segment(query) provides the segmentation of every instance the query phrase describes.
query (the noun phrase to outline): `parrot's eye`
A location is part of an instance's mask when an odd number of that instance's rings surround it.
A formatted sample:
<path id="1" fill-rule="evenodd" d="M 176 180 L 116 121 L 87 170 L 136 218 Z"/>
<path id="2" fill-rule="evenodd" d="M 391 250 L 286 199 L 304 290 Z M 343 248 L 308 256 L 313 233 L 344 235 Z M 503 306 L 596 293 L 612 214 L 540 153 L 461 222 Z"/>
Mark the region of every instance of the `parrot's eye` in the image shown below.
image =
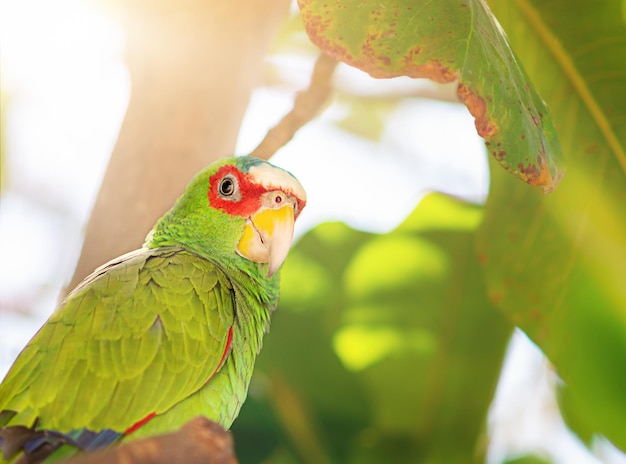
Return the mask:
<path id="1" fill-rule="evenodd" d="M 218 187 L 218 191 L 220 196 L 225 199 L 236 201 L 240 199 L 238 183 L 236 177 L 231 174 L 226 174 L 221 180 Z"/>

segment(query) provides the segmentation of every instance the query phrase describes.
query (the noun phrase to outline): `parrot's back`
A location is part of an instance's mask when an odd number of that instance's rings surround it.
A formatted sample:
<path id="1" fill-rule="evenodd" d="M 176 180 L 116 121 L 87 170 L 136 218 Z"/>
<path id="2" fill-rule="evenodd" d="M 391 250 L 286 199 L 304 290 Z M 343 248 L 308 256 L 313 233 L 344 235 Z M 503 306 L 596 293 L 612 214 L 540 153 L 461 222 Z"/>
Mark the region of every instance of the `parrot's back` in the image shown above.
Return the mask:
<path id="1" fill-rule="evenodd" d="M 306 204 L 306 192 L 292 174 L 257 158 L 232 156 L 213 163 L 195 176 L 170 210 L 154 225 L 141 249 L 127 254 L 99 268 L 69 295 L 19 355 L 0 387 L 0 447 L 5 460 L 21 454 L 34 463 L 53 453 L 55 458 L 69 450 L 91 450 L 116 441 L 174 431 L 197 415 L 203 415 L 229 428 L 245 399 L 256 356 L 278 298 L 278 270 L 286 258 L 293 238 L 294 222 Z"/>
<path id="2" fill-rule="evenodd" d="M 176 430 L 200 413 L 228 428 L 236 416 L 246 396 L 255 358 L 278 296 L 277 285 L 254 286 L 246 273 L 223 269 L 216 263 L 178 247 L 153 248 L 143 248 L 108 263 L 85 280 L 55 312 L 22 352 L 0 386 L 0 437 L 5 460 L 22 448 L 35 451 L 70 444 L 87 451 L 131 435 L 135 437 Z"/>

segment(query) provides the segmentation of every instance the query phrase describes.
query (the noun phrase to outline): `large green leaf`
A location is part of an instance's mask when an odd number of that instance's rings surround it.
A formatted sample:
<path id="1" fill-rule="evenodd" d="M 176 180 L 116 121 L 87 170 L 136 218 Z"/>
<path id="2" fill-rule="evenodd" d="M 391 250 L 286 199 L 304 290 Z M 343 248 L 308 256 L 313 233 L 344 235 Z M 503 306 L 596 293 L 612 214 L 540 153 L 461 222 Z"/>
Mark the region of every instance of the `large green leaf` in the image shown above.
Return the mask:
<path id="1" fill-rule="evenodd" d="M 254 427 L 267 420 L 265 431 L 282 429 L 282 434 L 264 442 L 291 443 L 290 455 L 300 462 L 343 462 L 368 463 L 391 462 L 482 462 L 485 449 L 478 440 L 483 437 L 487 410 L 493 396 L 504 352 L 512 327 L 487 298 L 483 277 L 474 255 L 474 231 L 481 218 L 480 209 L 439 195 L 430 195 L 397 230 L 384 236 L 355 231 L 341 224 L 322 224 L 305 236 L 292 251 L 284 269 L 280 309 L 274 315 L 272 328 L 257 364 L 250 397 L 233 429 L 242 460 L 245 452 L 246 462 L 274 462 L 269 449 L 255 456 Z"/>
<path id="2" fill-rule="evenodd" d="M 626 137 L 626 29 L 621 0 L 594 2 L 583 0 L 492 0 L 490 3 L 533 80 L 551 108 L 567 159 L 568 174 L 557 190 L 548 196 L 539 195 L 492 170 L 492 186 L 480 235 L 481 258 L 484 262 L 492 298 L 546 353 L 565 382 L 566 414 L 577 431 L 586 439 L 594 432 L 601 432 L 626 451 L 626 157 L 624 149 Z"/>
<path id="3" fill-rule="evenodd" d="M 328 54 L 365 71 L 374 77 L 393 77 L 397 76 L 426 77 L 442 83 L 458 80 L 458 94 L 474 117 L 478 133 L 485 139 L 489 151 L 504 168 L 530 184 L 543 186 L 545 191 L 551 191 L 561 179 L 561 150 L 547 108 L 534 89 L 510 48 L 505 37 L 483 0 L 439 0 L 435 1 L 395 0 L 299 0 L 304 25 L 312 41 Z"/>

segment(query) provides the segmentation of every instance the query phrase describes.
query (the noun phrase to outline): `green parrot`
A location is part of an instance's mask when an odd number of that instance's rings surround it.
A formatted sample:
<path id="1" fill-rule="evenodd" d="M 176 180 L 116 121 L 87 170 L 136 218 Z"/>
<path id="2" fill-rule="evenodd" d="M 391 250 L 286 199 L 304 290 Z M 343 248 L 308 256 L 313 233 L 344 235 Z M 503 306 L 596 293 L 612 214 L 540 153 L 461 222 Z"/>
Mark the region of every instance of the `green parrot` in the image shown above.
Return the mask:
<path id="1" fill-rule="evenodd" d="M 95 271 L 70 293 L 22 351 L 0 386 L 0 445 L 5 461 L 21 456 L 22 462 L 36 462 L 69 449 L 90 451 L 120 440 L 134 439 L 176 430 L 195 416 L 203 415 L 229 429 L 245 400 L 255 361 L 279 295 L 278 269 L 286 257 L 292 241 L 294 222 L 306 204 L 306 195 L 300 183 L 291 174 L 260 159 L 249 157 L 233 157 L 220 160 L 198 173 L 172 208 L 153 227 L 141 248 L 111 261 Z"/>

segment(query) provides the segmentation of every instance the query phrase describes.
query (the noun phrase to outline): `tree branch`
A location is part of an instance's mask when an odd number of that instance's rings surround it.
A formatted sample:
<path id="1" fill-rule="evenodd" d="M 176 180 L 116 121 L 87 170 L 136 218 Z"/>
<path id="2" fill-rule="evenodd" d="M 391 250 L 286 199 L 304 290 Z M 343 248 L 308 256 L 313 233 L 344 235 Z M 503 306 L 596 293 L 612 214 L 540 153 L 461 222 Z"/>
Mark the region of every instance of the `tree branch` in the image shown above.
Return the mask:
<path id="1" fill-rule="evenodd" d="M 338 61 L 321 52 L 316 62 L 309 87 L 296 95 L 293 108 L 276 126 L 269 130 L 266 136 L 249 155 L 268 160 L 279 149 L 292 139 L 296 132 L 304 125 L 315 117 L 327 101 L 332 91 L 332 77 Z"/>
<path id="2" fill-rule="evenodd" d="M 65 464 L 230 464 L 237 464 L 238 461 L 235 456 L 232 435 L 215 422 L 210 421 L 204 417 L 197 417 L 186 424 L 177 432 L 135 441 L 102 451 L 84 455 L 68 460 Z"/>

